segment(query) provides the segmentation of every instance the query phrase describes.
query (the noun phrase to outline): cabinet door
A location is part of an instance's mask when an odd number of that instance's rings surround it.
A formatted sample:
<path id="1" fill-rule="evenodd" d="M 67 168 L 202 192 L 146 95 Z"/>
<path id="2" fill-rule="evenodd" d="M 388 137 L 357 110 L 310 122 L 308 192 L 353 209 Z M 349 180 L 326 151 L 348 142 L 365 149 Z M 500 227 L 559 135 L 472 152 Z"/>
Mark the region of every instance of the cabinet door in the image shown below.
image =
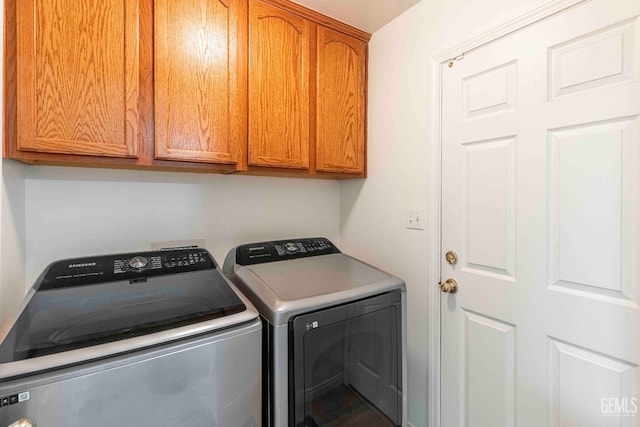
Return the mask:
<path id="1" fill-rule="evenodd" d="M 309 62 L 311 23 L 305 19 L 255 0 L 251 0 L 250 10 L 249 121 L 249 164 L 253 165 L 292 168 L 308 168 L 309 162 Z"/>
<path id="2" fill-rule="evenodd" d="M 19 150 L 120 157 L 137 157 L 138 145 L 138 45 L 139 7 L 138 0 L 61 0 L 51 1 L 17 0 L 17 36 L 18 54 L 17 61 L 18 103 L 17 112 L 18 146 Z"/>
<path id="3" fill-rule="evenodd" d="M 316 170 L 326 172 L 364 173 L 365 126 L 365 86 L 367 45 L 363 42 L 322 26 L 317 27 L 317 66 L 318 74 L 316 120 Z"/>
<path id="4" fill-rule="evenodd" d="M 155 145 L 157 158 L 185 160 L 218 163 L 236 163 L 245 156 L 246 138 L 246 28 L 247 13 L 246 0 L 155 0 Z"/>

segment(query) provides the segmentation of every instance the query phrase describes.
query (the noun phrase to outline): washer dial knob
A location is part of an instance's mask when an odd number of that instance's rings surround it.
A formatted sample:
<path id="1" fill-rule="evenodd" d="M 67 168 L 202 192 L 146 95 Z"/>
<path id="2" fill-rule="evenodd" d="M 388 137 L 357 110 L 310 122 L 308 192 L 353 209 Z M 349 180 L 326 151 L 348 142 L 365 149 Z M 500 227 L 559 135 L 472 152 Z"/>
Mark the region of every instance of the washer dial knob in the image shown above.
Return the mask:
<path id="1" fill-rule="evenodd" d="M 297 252 L 299 248 L 298 247 L 295 243 L 291 242 L 289 242 L 285 244 L 285 247 L 286 251 L 291 253 L 293 252 Z"/>
<path id="2" fill-rule="evenodd" d="M 129 266 L 133 269 L 139 271 L 146 267 L 148 263 L 148 259 L 142 256 L 136 256 L 129 261 Z"/>

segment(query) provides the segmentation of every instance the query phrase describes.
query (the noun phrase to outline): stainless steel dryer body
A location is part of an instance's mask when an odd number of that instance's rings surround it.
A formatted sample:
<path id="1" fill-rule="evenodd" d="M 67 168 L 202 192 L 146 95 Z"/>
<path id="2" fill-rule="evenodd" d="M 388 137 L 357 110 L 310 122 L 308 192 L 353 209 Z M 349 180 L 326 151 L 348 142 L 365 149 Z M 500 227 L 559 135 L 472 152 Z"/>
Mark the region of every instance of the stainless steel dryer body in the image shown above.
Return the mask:
<path id="1" fill-rule="evenodd" d="M 225 260 L 223 271 L 254 304 L 263 318 L 265 350 L 263 357 L 263 372 L 264 424 L 274 427 L 302 427 L 355 422 L 368 427 L 406 425 L 406 286 L 402 280 L 340 252 L 331 242 L 324 238 L 307 238 L 242 245 L 230 251 Z"/>

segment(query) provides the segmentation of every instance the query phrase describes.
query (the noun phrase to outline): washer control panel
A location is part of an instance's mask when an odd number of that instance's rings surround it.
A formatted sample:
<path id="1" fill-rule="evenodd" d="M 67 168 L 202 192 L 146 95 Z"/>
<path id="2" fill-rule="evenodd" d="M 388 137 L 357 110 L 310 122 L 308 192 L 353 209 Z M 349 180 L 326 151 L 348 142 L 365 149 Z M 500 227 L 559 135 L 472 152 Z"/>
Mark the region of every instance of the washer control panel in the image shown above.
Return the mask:
<path id="1" fill-rule="evenodd" d="M 157 251 L 115 255 L 106 255 L 65 260 L 54 263 L 45 271 L 45 277 L 40 287 L 41 290 L 75 286 L 87 285 L 112 281 L 129 280 L 133 283 L 144 281 L 149 277 L 216 268 L 215 261 L 209 252 L 205 249 L 195 247 L 191 248 L 180 248 Z"/>
<path id="2" fill-rule="evenodd" d="M 315 238 L 293 239 L 288 240 L 264 242 L 242 245 L 236 249 L 236 264 L 243 265 L 249 265 L 294 259 L 338 253 L 341 252 L 328 239 L 320 237 Z"/>

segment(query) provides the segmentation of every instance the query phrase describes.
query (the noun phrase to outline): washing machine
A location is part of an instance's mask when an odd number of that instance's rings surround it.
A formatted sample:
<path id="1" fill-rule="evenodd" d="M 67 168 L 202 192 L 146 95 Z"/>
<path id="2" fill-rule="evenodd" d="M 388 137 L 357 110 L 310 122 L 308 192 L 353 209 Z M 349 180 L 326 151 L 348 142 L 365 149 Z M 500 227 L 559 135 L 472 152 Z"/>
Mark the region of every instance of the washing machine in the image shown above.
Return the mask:
<path id="1" fill-rule="evenodd" d="M 274 427 L 360 426 L 369 427 L 405 426 L 406 419 L 406 285 L 401 279 L 343 253 L 329 239 L 317 237 L 252 243 L 238 246 L 228 253 L 223 268 L 224 273 L 256 306 L 263 322 L 263 424 Z"/>
<path id="2" fill-rule="evenodd" d="M 0 333 L 0 426 L 79 427 L 147 426 L 152 427 L 166 426 L 249 427 L 261 426 L 261 322 L 256 309 L 221 273 L 219 266 L 209 252 L 200 248 L 181 248 L 159 251 L 84 257 L 57 261 L 48 266 L 30 290 L 15 320 L 6 323 Z"/>

